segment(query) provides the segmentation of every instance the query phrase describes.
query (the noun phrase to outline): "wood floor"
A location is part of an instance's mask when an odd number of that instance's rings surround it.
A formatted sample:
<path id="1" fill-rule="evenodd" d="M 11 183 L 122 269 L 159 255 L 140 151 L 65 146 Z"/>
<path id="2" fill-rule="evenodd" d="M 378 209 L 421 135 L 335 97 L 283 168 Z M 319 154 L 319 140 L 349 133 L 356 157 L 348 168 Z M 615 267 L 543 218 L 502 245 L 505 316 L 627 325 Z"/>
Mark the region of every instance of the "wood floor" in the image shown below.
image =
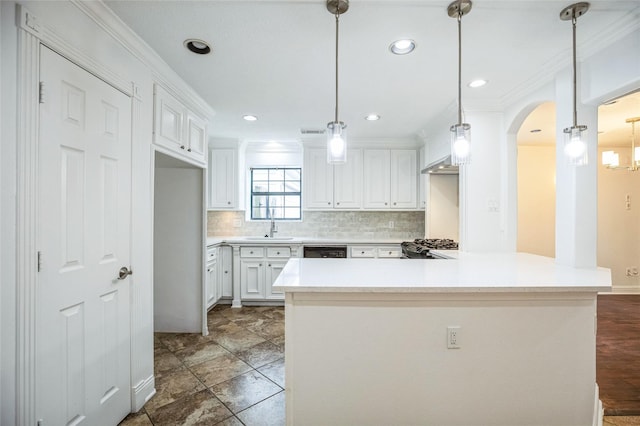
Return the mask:
<path id="1" fill-rule="evenodd" d="M 640 295 L 598 295 L 597 313 L 598 317 L 597 326 L 596 374 L 600 392 L 600 398 L 604 407 L 605 416 L 635 416 L 640 415 Z"/>

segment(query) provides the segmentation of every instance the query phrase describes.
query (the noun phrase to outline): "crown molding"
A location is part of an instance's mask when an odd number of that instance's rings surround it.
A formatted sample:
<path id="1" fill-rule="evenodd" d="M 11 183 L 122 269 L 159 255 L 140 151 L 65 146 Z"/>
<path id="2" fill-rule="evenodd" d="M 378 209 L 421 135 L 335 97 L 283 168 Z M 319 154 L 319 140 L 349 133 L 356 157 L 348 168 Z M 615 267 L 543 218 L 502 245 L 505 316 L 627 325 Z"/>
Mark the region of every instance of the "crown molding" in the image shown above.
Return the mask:
<path id="1" fill-rule="evenodd" d="M 215 113 L 211 106 L 200 97 L 153 49 L 132 30 L 105 4 L 101 1 L 91 0 L 87 1 L 79 0 L 68 0 L 73 4 L 135 57 L 139 59 L 151 73 L 155 81 L 176 94 L 191 107 L 206 117 L 213 117 Z"/>

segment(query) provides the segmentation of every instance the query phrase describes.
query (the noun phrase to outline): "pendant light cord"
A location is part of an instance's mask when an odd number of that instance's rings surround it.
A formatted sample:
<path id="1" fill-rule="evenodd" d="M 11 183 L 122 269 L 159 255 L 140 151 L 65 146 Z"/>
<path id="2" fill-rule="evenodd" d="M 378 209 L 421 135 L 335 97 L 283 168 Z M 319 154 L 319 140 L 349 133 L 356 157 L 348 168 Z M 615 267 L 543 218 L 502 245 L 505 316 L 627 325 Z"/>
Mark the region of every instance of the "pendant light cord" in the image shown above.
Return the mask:
<path id="1" fill-rule="evenodd" d="M 462 5 L 460 5 L 457 18 L 458 26 L 458 124 L 461 125 L 462 123 L 462 115 L 461 92 L 461 73 L 462 67 L 461 62 L 462 58 L 461 49 L 462 49 L 461 44 L 461 21 L 463 14 L 462 9 Z"/>
<path id="2" fill-rule="evenodd" d="M 577 18 L 574 10 L 572 18 L 573 41 L 572 45 L 573 53 L 573 115 L 573 128 L 577 127 L 577 75 L 576 68 L 577 70 L 576 49 L 576 26 Z"/>
<path id="3" fill-rule="evenodd" d="M 339 123 L 338 118 L 338 83 L 339 85 L 338 78 L 338 50 L 339 42 L 338 44 L 339 38 L 339 13 L 336 13 L 335 16 L 336 23 L 335 52 L 336 52 L 335 57 L 335 97 L 336 101 L 335 106 L 335 124 Z"/>

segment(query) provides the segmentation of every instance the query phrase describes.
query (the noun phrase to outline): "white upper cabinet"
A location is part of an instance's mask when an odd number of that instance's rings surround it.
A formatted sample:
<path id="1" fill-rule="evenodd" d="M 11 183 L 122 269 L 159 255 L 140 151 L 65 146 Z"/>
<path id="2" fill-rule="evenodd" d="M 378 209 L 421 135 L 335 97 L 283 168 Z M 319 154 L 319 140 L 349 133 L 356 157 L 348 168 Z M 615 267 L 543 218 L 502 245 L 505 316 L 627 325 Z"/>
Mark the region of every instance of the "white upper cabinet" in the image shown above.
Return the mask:
<path id="1" fill-rule="evenodd" d="M 201 165 L 206 164 L 205 152 L 206 146 L 206 128 L 205 121 L 162 87 L 156 84 L 154 88 L 154 142 L 159 146 L 167 149 L 170 153 L 174 153 L 181 157 Z"/>
<path id="2" fill-rule="evenodd" d="M 393 150 L 377 149 L 364 151 L 364 179 L 363 183 L 364 193 L 364 208 L 369 209 L 417 209 L 417 154 L 415 150 Z"/>
<path id="3" fill-rule="evenodd" d="M 327 163 L 327 154 L 325 149 L 307 149 L 305 155 L 304 186 L 305 190 L 303 196 L 306 208 L 313 209 L 329 209 L 333 208 L 334 199 L 333 188 L 334 182 L 333 167 Z"/>
<path id="4" fill-rule="evenodd" d="M 237 208 L 237 153 L 236 149 L 222 149 L 214 148 L 209 151 L 208 175 L 209 177 L 209 198 L 208 209 L 233 209 Z"/>
<path id="5" fill-rule="evenodd" d="M 390 208 L 390 150 L 382 149 L 365 150 L 364 155 L 364 177 L 363 181 L 364 195 L 364 208 L 371 209 L 386 209 Z"/>
<path id="6" fill-rule="evenodd" d="M 392 150 L 390 153 L 390 182 L 391 186 L 390 191 L 391 200 L 390 202 L 391 208 L 406 209 L 417 209 L 417 154 L 415 150 Z"/>
<path id="7" fill-rule="evenodd" d="M 305 191 L 304 195 L 306 209 L 360 209 L 362 205 L 362 149 L 349 149 L 347 155 L 347 164 L 331 165 L 327 163 L 327 156 L 326 149 L 308 149 L 305 156 Z"/>
<path id="8" fill-rule="evenodd" d="M 334 208 L 339 209 L 360 209 L 362 205 L 362 149 L 349 149 L 347 153 L 347 163 L 343 164 L 338 164 L 334 166 Z"/>

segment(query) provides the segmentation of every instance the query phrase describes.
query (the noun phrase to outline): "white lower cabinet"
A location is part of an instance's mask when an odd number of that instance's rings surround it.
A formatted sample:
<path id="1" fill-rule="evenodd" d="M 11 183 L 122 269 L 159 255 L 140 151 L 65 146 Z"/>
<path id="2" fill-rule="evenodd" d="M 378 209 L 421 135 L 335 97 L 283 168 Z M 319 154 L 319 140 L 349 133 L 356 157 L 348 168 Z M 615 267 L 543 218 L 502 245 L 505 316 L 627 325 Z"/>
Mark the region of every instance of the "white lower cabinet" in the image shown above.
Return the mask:
<path id="1" fill-rule="evenodd" d="M 383 246 L 371 245 L 355 245 L 353 246 L 349 246 L 349 254 L 351 258 L 402 258 L 402 250 L 400 245 L 387 245 Z"/>
<path id="2" fill-rule="evenodd" d="M 218 247 L 210 247 L 207 249 L 206 262 L 206 299 L 207 309 L 209 309 L 217 303 L 222 296 L 221 285 L 221 280 L 219 279 L 218 258 Z"/>
<path id="3" fill-rule="evenodd" d="M 221 246 L 218 250 L 218 278 L 221 284 L 221 298 L 230 299 L 233 297 L 233 267 L 232 248 L 229 246 Z"/>
<path id="4" fill-rule="evenodd" d="M 284 293 L 273 291 L 272 285 L 286 264 L 291 255 L 291 247 L 240 247 L 240 294 L 242 301 L 284 300 Z"/>

